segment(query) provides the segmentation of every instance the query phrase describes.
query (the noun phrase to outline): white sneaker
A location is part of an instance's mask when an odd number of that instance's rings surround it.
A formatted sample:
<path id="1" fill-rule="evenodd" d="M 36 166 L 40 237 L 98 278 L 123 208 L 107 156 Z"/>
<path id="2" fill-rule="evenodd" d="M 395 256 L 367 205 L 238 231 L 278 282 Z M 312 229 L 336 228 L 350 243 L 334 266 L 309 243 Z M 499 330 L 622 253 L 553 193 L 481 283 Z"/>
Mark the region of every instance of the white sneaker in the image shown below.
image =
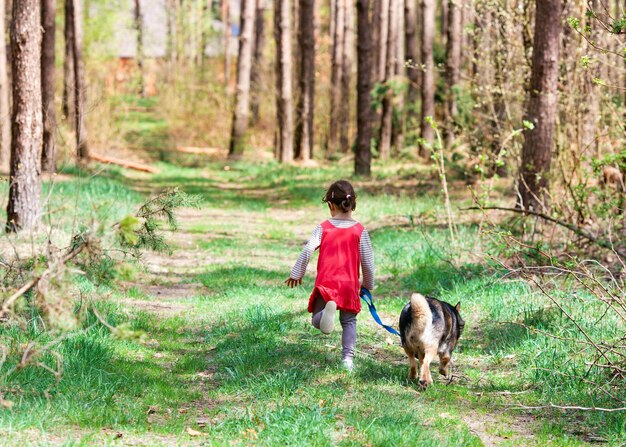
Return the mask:
<path id="1" fill-rule="evenodd" d="M 353 360 L 352 358 L 346 358 L 342 360 L 342 362 L 344 369 L 351 372 L 352 371 L 354 367 Z"/>
<path id="2" fill-rule="evenodd" d="M 333 330 L 334 326 L 334 322 L 337 305 L 334 301 L 328 301 L 324 309 L 320 322 L 320 331 L 325 334 L 330 334 Z"/>

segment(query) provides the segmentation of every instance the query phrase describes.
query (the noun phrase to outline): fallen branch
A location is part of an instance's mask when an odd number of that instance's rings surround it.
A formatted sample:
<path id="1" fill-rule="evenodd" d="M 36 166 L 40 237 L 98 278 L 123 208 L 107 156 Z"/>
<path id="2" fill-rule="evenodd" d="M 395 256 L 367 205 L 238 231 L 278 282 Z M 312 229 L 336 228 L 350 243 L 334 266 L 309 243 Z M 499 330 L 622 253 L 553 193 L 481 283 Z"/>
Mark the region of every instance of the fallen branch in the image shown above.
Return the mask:
<path id="1" fill-rule="evenodd" d="M 95 161 L 107 164 L 113 164 L 124 168 L 131 169 L 143 172 L 151 173 L 155 174 L 160 172 L 159 169 L 149 165 L 116 158 L 104 156 L 96 154 L 91 154 L 90 158 Z"/>
<path id="2" fill-rule="evenodd" d="M 476 211 L 487 210 L 498 210 L 512 212 L 520 214 L 536 216 L 542 219 L 556 224 L 565 228 L 595 244 L 603 248 L 613 251 L 620 256 L 626 258 L 626 249 L 617 248 L 609 241 L 599 238 L 577 226 L 559 219 L 554 218 L 546 214 L 534 211 L 515 208 L 501 207 L 494 206 L 490 207 L 476 207 L 459 208 L 460 211 L 465 211 L 472 210 Z"/>
<path id="3" fill-rule="evenodd" d="M 569 410 L 588 411 L 611 412 L 621 412 L 626 411 L 626 407 L 612 408 L 594 407 L 570 406 L 566 406 L 556 405 L 551 403 L 548 405 L 535 406 L 515 405 L 505 405 L 507 408 L 525 410 L 537 410 L 551 408 L 556 409 Z"/>

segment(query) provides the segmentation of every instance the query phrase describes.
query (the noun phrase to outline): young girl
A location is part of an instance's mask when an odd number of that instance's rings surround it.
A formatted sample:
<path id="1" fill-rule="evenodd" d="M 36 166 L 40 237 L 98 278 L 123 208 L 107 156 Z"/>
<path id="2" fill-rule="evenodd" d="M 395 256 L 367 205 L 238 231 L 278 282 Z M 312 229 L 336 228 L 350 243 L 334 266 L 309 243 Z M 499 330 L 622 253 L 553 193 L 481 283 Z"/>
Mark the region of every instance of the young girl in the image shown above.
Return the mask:
<path id="1" fill-rule="evenodd" d="M 341 180 L 331 184 L 322 201 L 328 204 L 331 218 L 316 227 L 294 266 L 286 285 L 293 287 L 301 283 L 311 256 L 316 249 L 320 249 L 317 267 L 317 275 L 314 288 L 309 300 L 308 311 L 312 313 L 312 325 L 325 334 L 331 333 L 334 326 L 335 310 L 340 309 L 340 322 L 343 329 L 342 340 L 342 361 L 345 368 L 352 371 L 356 336 L 356 325 L 357 315 L 361 309 L 360 299 L 359 266 L 363 274 L 362 286 L 370 290 L 374 288 L 374 263 L 371 243 L 367 230 L 351 216 L 356 207 L 356 195 L 352 186 L 348 181 Z"/>

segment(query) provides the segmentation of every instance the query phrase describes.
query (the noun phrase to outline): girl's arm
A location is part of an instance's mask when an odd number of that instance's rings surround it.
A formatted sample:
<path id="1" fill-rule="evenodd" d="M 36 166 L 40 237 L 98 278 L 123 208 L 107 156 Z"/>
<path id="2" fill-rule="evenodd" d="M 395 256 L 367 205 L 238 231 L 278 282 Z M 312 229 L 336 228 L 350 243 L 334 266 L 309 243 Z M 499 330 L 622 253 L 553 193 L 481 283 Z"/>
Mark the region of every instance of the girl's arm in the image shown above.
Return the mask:
<path id="1" fill-rule="evenodd" d="M 290 277 L 286 283 L 292 287 L 297 283 L 300 283 L 306 271 L 308 264 L 313 253 L 321 245 L 322 232 L 322 228 L 319 224 L 314 230 L 309 240 L 303 249 L 291 272 Z"/>
<path id="2" fill-rule="evenodd" d="M 374 286 L 374 257 L 370 237 L 366 229 L 364 229 L 361 236 L 360 243 L 360 250 L 361 268 L 363 277 L 361 286 L 373 291 Z"/>

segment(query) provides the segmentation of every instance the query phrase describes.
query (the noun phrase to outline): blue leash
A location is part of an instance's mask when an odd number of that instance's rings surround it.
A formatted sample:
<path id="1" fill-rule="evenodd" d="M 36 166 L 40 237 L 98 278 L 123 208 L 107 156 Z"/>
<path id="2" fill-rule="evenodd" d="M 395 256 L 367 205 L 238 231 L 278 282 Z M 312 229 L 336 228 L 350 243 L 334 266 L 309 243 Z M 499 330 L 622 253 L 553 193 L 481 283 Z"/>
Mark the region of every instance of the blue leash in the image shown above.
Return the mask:
<path id="1" fill-rule="evenodd" d="M 400 334 L 397 330 L 390 326 L 383 324 L 378 314 L 374 304 L 372 295 L 370 291 L 366 288 L 362 287 L 360 291 L 360 296 L 366 303 L 374 320 L 381 326 L 389 332 L 398 336 L 400 336 Z"/>

